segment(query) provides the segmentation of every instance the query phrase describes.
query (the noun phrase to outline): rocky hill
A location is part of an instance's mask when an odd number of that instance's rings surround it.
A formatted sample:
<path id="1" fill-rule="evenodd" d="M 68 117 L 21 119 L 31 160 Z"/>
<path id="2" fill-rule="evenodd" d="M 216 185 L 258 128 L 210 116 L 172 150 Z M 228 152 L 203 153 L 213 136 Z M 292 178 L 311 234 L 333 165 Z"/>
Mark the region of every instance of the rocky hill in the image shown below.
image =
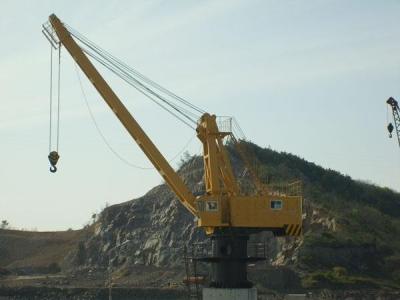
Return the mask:
<path id="1" fill-rule="evenodd" d="M 0 229 L 0 278 L 2 274 L 1 270 L 3 270 L 3 275 L 11 271 L 18 274 L 45 273 L 55 273 L 59 272 L 69 252 L 73 251 L 78 245 L 79 240 L 85 240 L 86 234 L 90 234 L 89 230 L 70 231 L 62 232 L 34 232 L 14 230 L 10 230 Z"/>
<path id="2" fill-rule="evenodd" d="M 255 241 L 266 241 L 268 248 L 269 260 L 258 264 L 251 269 L 250 275 L 259 286 L 277 289 L 294 288 L 319 288 L 324 287 L 347 288 L 400 288 L 400 194 L 388 189 L 357 181 L 332 170 L 328 170 L 290 154 L 277 152 L 248 143 L 248 151 L 253 154 L 258 163 L 258 172 L 262 180 L 274 184 L 301 179 L 304 186 L 305 207 L 304 236 L 300 238 L 275 238 L 267 233 L 259 234 L 251 238 Z M 101 214 L 99 219 L 94 225 L 94 233 L 76 247 L 66 258 L 66 268 L 70 270 L 92 270 L 110 268 L 120 277 L 135 275 L 139 278 L 137 284 L 159 285 L 174 280 L 181 281 L 184 273 L 183 253 L 186 245 L 206 240 L 203 231 L 195 228 L 193 216 L 184 208 L 166 185 L 162 184 L 156 187 L 140 198 L 106 208 Z M 185 161 L 178 172 L 194 193 L 203 191 L 203 166 L 201 157 L 191 157 Z M 243 184 L 247 179 L 243 176 L 243 167 L 236 153 L 231 148 L 231 155 L 235 171 Z"/>
<path id="3" fill-rule="evenodd" d="M 272 185 L 299 180 L 303 181 L 304 207 L 304 235 L 300 238 L 275 238 L 269 233 L 263 233 L 252 236 L 252 241 L 266 242 L 268 260 L 250 266 L 249 277 L 258 287 L 282 291 L 325 288 L 334 289 L 400 289 L 400 194 L 388 189 L 357 181 L 332 170 L 325 169 L 288 153 L 280 153 L 248 143 L 247 148 L 257 162 L 257 171 L 262 181 Z M 133 287 L 162 287 L 180 285 L 185 274 L 183 257 L 185 246 L 207 240 L 203 231 L 195 227 L 194 218 L 179 202 L 167 185 L 161 184 L 140 198 L 105 208 L 95 223 L 84 230 L 53 233 L 27 232 L 0 229 L 0 277 L 9 274 L 34 274 L 55 273 L 61 270 L 65 274 L 72 274 L 68 280 L 76 285 L 83 283 L 103 286 L 111 271 L 114 281 L 121 285 Z M 203 163 L 201 157 L 189 157 L 180 165 L 179 174 L 194 193 L 203 193 Z M 235 172 L 244 190 L 251 190 L 251 183 L 236 152 L 229 147 Z"/>

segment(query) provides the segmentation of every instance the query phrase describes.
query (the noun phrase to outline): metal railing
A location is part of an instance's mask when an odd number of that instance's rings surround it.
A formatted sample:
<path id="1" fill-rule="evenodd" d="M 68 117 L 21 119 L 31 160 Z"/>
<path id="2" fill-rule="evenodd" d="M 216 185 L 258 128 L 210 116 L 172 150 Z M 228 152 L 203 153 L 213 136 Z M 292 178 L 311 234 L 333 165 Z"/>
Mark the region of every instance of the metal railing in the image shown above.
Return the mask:
<path id="1" fill-rule="evenodd" d="M 279 196 L 301 196 L 302 194 L 302 181 L 298 180 L 288 184 L 287 183 L 275 184 L 269 184 L 268 187 L 268 192 L 270 195 Z"/>

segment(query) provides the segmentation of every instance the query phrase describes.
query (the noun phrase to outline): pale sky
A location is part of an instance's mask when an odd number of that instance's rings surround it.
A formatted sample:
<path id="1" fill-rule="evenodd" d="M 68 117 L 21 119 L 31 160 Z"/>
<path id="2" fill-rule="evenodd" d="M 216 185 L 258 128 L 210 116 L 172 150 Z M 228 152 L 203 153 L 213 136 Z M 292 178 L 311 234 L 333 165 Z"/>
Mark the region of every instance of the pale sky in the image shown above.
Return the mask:
<path id="1" fill-rule="evenodd" d="M 141 196 L 162 180 L 156 171 L 135 169 L 124 164 L 111 153 L 100 138 L 88 114 L 72 61 L 66 51 L 62 53 L 62 97 L 59 171 L 53 175 L 48 170 L 49 44 L 41 33 L 41 26 L 53 11 L 64 22 L 150 78 L 211 113 L 236 116 L 248 139 L 261 146 L 292 153 L 327 168 L 335 169 L 356 179 L 370 182 L 400 191 L 400 150 L 394 139 L 388 139 L 386 128 L 387 109 L 385 102 L 390 95 L 400 100 L 400 1 L 351 1 L 267 1 L 245 0 L 213 1 L 10 1 L 0 0 L 0 111 L 1 163 L 0 219 L 6 219 L 16 228 L 47 230 L 61 230 L 80 227 L 89 221 L 91 213 L 99 211 L 104 205 L 123 202 Z M 112 79 L 112 86 L 165 156 L 170 159 L 178 153 L 194 133 L 136 92 Z M 85 78 L 84 88 L 99 125 L 114 148 L 132 163 L 147 167 L 149 163 Z M 191 154 L 200 154 L 200 143 L 195 138 L 188 148 Z"/>

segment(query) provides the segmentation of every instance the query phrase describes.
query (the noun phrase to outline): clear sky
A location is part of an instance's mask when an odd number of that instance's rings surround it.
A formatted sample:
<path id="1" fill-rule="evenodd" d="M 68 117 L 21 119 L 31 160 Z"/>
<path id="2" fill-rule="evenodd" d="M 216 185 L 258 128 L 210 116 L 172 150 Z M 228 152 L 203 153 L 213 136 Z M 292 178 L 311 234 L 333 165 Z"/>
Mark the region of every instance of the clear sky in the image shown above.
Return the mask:
<path id="1" fill-rule="evenodd" d="M 337 170 L 354 178 L 384 186 L 400 191 L 400 150 L 394 139 L 389 141 L 386 130 L 387 109 L 384 101 L 390 96 L 400 99 L 400 1 L 379 0 L 305 1 L 235 1 L 11 1 L 1 0 L 0 5 L 0 141 L 0 219 L 7 219 L 13 227 L 44 230 L 60 230 L 80 227 L 89 221 L 91 213 L 98 211 L 107 203 L 112 204 L 129 200 L 142 195 L 162 180 L 156 171 L 135 169 L 124 164 L 111 153 L 100 138 L 88 114 L 72 61 L 66 52 L 62 52 L 62 99 L 59 173 L 51 175 L 48 170 L 48 118 L 49 60 L 50 46 L 41 33 L 41 26 L 53 11 L 62 20 L 107 50 L 159 83 L 211 113 L 235 116 L 249 139 L 261 146 L 292 153 L 325 167 Z M 112 80 L 113 87 L 167 158 L 175 156 L 195 133 L 183 126 L 141 95 Z M 112 146 L 132 163 L 144 166 L 150 165 L 85 78 L 84 88 L 99 125 Z M 188 149 L 191 154 L 200 153 L 200 144 L 195 138 Z"/>

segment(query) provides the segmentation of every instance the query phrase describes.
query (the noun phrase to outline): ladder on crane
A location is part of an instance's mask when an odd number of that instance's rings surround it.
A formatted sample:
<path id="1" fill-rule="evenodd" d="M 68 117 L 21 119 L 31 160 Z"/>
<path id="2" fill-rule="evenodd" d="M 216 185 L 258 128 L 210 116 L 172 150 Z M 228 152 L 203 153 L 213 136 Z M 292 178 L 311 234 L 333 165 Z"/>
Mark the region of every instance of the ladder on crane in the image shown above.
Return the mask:
<path id="1" fill-rule="evenodd" d="M 205 248 L 203 243 L 197 243 L 191 246 L 185 246 L 184 252 L 184 256 L 186 276 L 184 282 L 187 288 L 188 296 L 188 300 L 201 300 L 202 296 L 201 289 L 205 282 L 205 275 L 200 275 L 198 268 L 198 264 L 199 262 L 197 258 L 199 252 L 203 252 Z"/>

